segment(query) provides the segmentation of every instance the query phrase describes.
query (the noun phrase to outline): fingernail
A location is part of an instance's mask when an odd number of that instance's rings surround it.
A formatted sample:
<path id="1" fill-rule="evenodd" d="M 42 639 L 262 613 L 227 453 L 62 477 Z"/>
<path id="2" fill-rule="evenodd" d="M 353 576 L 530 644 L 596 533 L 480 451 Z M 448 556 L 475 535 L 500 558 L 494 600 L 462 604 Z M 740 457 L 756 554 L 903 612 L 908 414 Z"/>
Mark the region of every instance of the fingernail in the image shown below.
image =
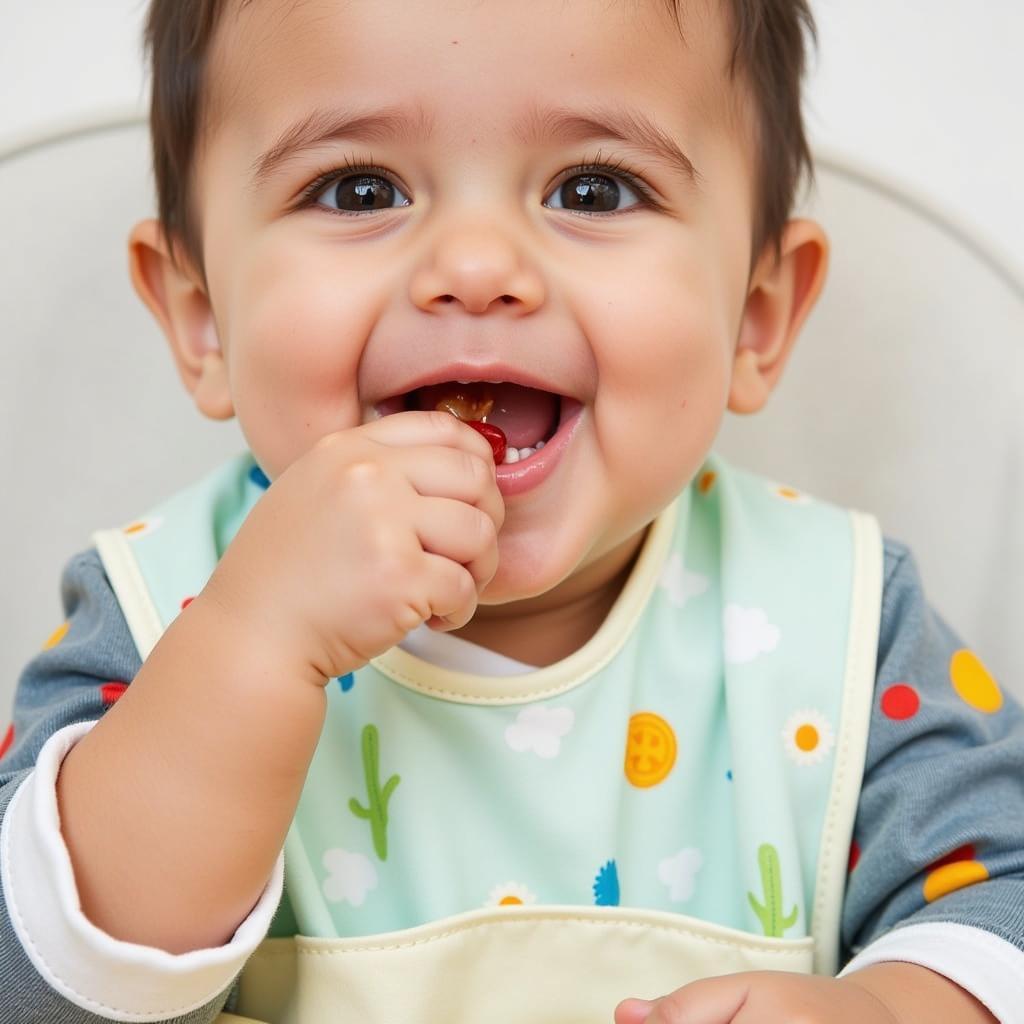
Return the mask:
<path id="1" fill-rule="evenodd" d="M 617 1024 L 643 1024 L 654 1009 L 655 1004 L 653 1001 L 631 998 L 618 1005 Z"/>

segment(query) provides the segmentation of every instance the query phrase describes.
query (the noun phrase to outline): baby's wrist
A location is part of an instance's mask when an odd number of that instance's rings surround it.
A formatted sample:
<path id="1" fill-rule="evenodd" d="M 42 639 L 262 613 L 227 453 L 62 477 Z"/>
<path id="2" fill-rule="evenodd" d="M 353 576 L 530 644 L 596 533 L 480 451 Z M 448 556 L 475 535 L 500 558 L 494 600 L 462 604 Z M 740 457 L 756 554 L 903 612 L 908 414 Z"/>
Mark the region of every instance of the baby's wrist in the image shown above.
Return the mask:
<path id="1" fill-rule="evenodd" d="M 323 689 L 328 679 L 317 666 L 315 657 L 310 652 L 316 649 L 293 634 L 282 617 L 265 613 L 233 600 L 211 581 L 186 609 L 205 635 L 213 637 L 222 654 L 226 653 L 242 665 L 257 658 L 261 669 L 260 674 L 266 678 L 280 679 L 285 687 L 293 687 L 304 682 Z"/>
<path id="2" fill-rule="evenodd" d="M 889 1014 L 894 1024 L 912 1024 L 916 1021 L 929 1022 L 942 1018 L 949 1024 L 994 1024 L 995 1019 L 980 1002 L 950 979 L 925 967 L 913 963 L 892 961 L 874 964 L 838 978 L 840 983 L 858 988 L 874 997 L 880 1009 Z"/>

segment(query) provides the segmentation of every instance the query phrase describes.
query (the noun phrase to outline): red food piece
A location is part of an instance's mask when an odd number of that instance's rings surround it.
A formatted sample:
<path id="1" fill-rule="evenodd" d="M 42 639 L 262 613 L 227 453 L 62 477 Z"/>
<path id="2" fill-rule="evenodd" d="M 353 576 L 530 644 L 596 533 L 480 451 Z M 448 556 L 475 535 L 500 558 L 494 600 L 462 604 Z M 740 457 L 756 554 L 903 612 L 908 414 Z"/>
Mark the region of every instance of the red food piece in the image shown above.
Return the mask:
<path id="1" fill-rule="evenodd" d="M 495 425 L 476 420 L 471 420 L 466 423 L 478 432 L 489 442 L 496 465 L 501 465 L 504 459 L 507 447 L 507 441 L 504 432 Z"/>

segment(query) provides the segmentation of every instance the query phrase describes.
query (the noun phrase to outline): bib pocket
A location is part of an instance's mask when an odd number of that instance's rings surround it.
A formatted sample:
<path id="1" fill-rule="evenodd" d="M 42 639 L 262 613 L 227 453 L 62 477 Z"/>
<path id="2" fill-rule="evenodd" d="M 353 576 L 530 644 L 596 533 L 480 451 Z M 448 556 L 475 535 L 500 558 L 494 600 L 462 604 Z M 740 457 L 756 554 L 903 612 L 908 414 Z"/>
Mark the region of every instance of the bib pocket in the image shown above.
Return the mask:
<path id="1" fill-rule="evenodd" d="M 814 939 L 768 939 L 675 914 L 610 907 L 510 907 L 467 913 L 408 930 L 352 939 L 282 938 L 266 940 L 252 956 L 241 979 L 239 1013 L 267 1024 L 334 1024 L 345 1020 L 411 1024 L 560 1024 L 607 1024 L 617 1003 L 628 996 L 654 998 L 702 977 L 754 970 L 812 972 Z M 232 1024 L 230 1016 L 217 1024 Z"/>

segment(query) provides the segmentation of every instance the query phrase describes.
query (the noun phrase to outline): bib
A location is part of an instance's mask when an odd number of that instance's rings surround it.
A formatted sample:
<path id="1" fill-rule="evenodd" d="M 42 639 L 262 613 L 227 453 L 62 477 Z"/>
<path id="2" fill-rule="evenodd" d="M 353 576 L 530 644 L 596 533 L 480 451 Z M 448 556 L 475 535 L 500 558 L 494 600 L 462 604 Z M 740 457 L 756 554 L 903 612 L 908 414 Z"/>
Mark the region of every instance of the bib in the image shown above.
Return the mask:
<path id="1" fill-rule="evenodd" d="M 655 997 L 696 978 L 742 970 L 836 971 L 841 906 L 873 692 L 882 582 L 882 542 L 876 521 L 742 471 L 712 456 L 689 488 L 651 525 L 629 579 L 604 623 L 585 646 L 555 665 L 516 676 L 484 677 L 439 668 L 395 647 L 350 676 L 329 682 L 326 721 L 285 846 L 285 895 L 273 927 L 242 975 L 239 1012 L 276 1024 L 334 1024 L 338 1019 L 396 1021 L 606 1021 L 625 994 Z M 97 546 L 143 659 L 190 597 L 198 593 L 268 482 L 244 455 L 124 528 L 96 535 Z"/>

